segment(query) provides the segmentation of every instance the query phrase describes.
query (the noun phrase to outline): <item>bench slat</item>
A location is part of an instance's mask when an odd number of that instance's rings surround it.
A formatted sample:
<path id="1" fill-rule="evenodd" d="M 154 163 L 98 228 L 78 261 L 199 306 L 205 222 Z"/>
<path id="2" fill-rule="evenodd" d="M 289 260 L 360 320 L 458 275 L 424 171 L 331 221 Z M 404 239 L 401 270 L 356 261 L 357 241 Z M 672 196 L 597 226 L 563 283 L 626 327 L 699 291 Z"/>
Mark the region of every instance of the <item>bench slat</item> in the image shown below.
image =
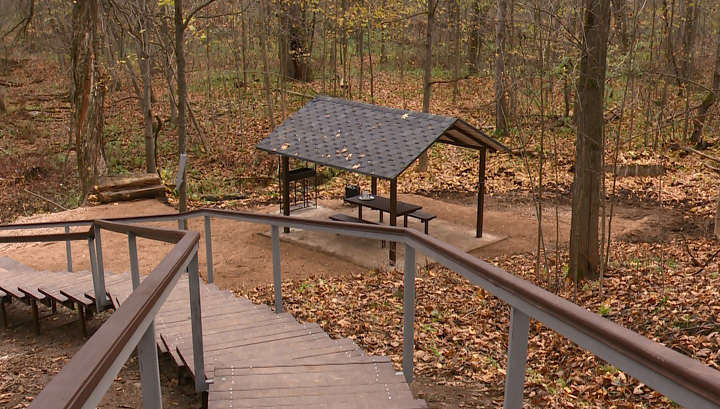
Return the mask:
<path id="1" fill-rule="evenodd" d="M 332 220 L 344 222 L 361 223 L 375 225 L 377 225 L 377 223 L 368 220 L 360 219 L 348 215 L 342 214 L 336 214 L 328 217 Z"/>
<path id="2" fill-rule="evenodd" d="M 428 221 L 433 219 L 437 217 L 437 216 L 432 214 L 423 212 L 418 210 L 409 214 L 408 215 L 408 216 L 424 221 Z"/>

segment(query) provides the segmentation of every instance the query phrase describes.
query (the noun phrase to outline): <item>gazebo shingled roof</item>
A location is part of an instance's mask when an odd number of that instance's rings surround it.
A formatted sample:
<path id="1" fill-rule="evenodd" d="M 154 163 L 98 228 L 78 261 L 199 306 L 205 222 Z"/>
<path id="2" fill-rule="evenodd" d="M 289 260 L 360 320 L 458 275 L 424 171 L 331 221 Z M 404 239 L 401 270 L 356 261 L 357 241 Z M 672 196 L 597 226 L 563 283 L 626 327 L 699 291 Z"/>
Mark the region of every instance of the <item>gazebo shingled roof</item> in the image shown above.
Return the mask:
<path id="1" fill-rule="evenodd" d="M 324 96 L 317 96 L 290 117 L 257 145 L 258 149 L 280 155 L 343 169 L 358 173 L 390 180 L 395 179 L 435 142 L 440 142 L 478 150 L 484 148 L 494 151 L 507 151 L 506 147 L 464 121 L 456 118 L 396 109 Z"/>
<path id="2" fill-rule="evenodd" d="M 397 193 L 397 177 L 413 164 L 416 159 L 436 142 L 446 143 L 479 151 L 479 169 L 476 237 L 482 237 L 486 151 L 510 151 L 503 145 L 461 119 L 384 107 L 325 96 L 316 96 L 257 144 L 257 149 L 282 156 L 282 190 L 283 214 L 289 215 L 289 159 L 294 158 L 372 176 L 372 194 L 377 193 L 377 178 L 390 179 L 390 225 L 396 225 Z M 395 243 L 390 243 L 390 261 L 395 262 Z"/>

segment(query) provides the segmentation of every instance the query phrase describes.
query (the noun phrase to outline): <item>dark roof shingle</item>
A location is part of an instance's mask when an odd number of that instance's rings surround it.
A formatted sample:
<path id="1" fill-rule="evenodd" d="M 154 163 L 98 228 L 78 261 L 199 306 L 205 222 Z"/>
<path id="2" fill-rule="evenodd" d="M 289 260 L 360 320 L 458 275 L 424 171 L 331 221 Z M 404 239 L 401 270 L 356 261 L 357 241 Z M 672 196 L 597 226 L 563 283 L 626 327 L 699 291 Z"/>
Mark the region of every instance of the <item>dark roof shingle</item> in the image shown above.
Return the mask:
<path id="1" fill-rule="evenodd" d="M 453 130 L 451 140 L 446 136 L 440 141 L 477 149 L 484 146 L 491 150 L 507 150 L 504 146 L 466 123 L 455 118 L 390 108 L 323 96 L 317 96 L 296 112 L 257 145 L 260 150 L 386 179 L 394 179 L 412 164 L 419 156 L 448 131 Z"/>

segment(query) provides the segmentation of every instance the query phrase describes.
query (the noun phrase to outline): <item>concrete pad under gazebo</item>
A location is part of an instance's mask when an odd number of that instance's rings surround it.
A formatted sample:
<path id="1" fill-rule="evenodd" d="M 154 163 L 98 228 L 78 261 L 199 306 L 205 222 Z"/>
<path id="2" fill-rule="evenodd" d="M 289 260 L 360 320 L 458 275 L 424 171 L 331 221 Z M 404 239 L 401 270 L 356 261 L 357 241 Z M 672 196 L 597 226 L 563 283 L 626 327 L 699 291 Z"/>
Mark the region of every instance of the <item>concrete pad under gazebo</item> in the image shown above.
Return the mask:
<path id="1" fill-rule="evenodd" d="M 317 96 L 296 112 L 257 145 L 258 149 L 282 156 L 282 192 L 283 214 L 290 215 L 289 178 L 289 159 L 292 158 L 338 168 L 372 177 L 372 193 L 377 194 L 377 178 L 390 180 L 390 225 L 395 227 L 397 216 L 397 177 L 410 167 L 420 155 L 437 142 L 473 149 L 479 152 L 478 198 L 476 222 L 476 237 L 482 237 L 486 152 L 508 151 L 508 148 L 461 119 L 411 111 L 396 109 L 324 96 Z M 395 262 L 395 243 L 390 244 L 390 261 Z"/>

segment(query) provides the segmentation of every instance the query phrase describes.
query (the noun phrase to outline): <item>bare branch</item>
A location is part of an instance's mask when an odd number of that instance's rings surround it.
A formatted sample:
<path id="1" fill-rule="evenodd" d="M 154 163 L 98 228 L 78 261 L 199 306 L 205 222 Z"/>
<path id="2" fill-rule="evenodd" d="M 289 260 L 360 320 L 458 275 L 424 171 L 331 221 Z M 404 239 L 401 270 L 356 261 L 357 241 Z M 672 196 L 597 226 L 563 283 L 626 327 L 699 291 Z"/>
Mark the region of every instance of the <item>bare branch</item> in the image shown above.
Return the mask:
<path id="1" fill-rule="evenodd" d="M 196 13 L 207 7 L 216 1 L 217 0 L 209 0 L 204 3 L 198 6 L 189 13 L 185 20 L 183 24 L 183 29 L 187 28 L 188 25 L 191 20 Z"/>

